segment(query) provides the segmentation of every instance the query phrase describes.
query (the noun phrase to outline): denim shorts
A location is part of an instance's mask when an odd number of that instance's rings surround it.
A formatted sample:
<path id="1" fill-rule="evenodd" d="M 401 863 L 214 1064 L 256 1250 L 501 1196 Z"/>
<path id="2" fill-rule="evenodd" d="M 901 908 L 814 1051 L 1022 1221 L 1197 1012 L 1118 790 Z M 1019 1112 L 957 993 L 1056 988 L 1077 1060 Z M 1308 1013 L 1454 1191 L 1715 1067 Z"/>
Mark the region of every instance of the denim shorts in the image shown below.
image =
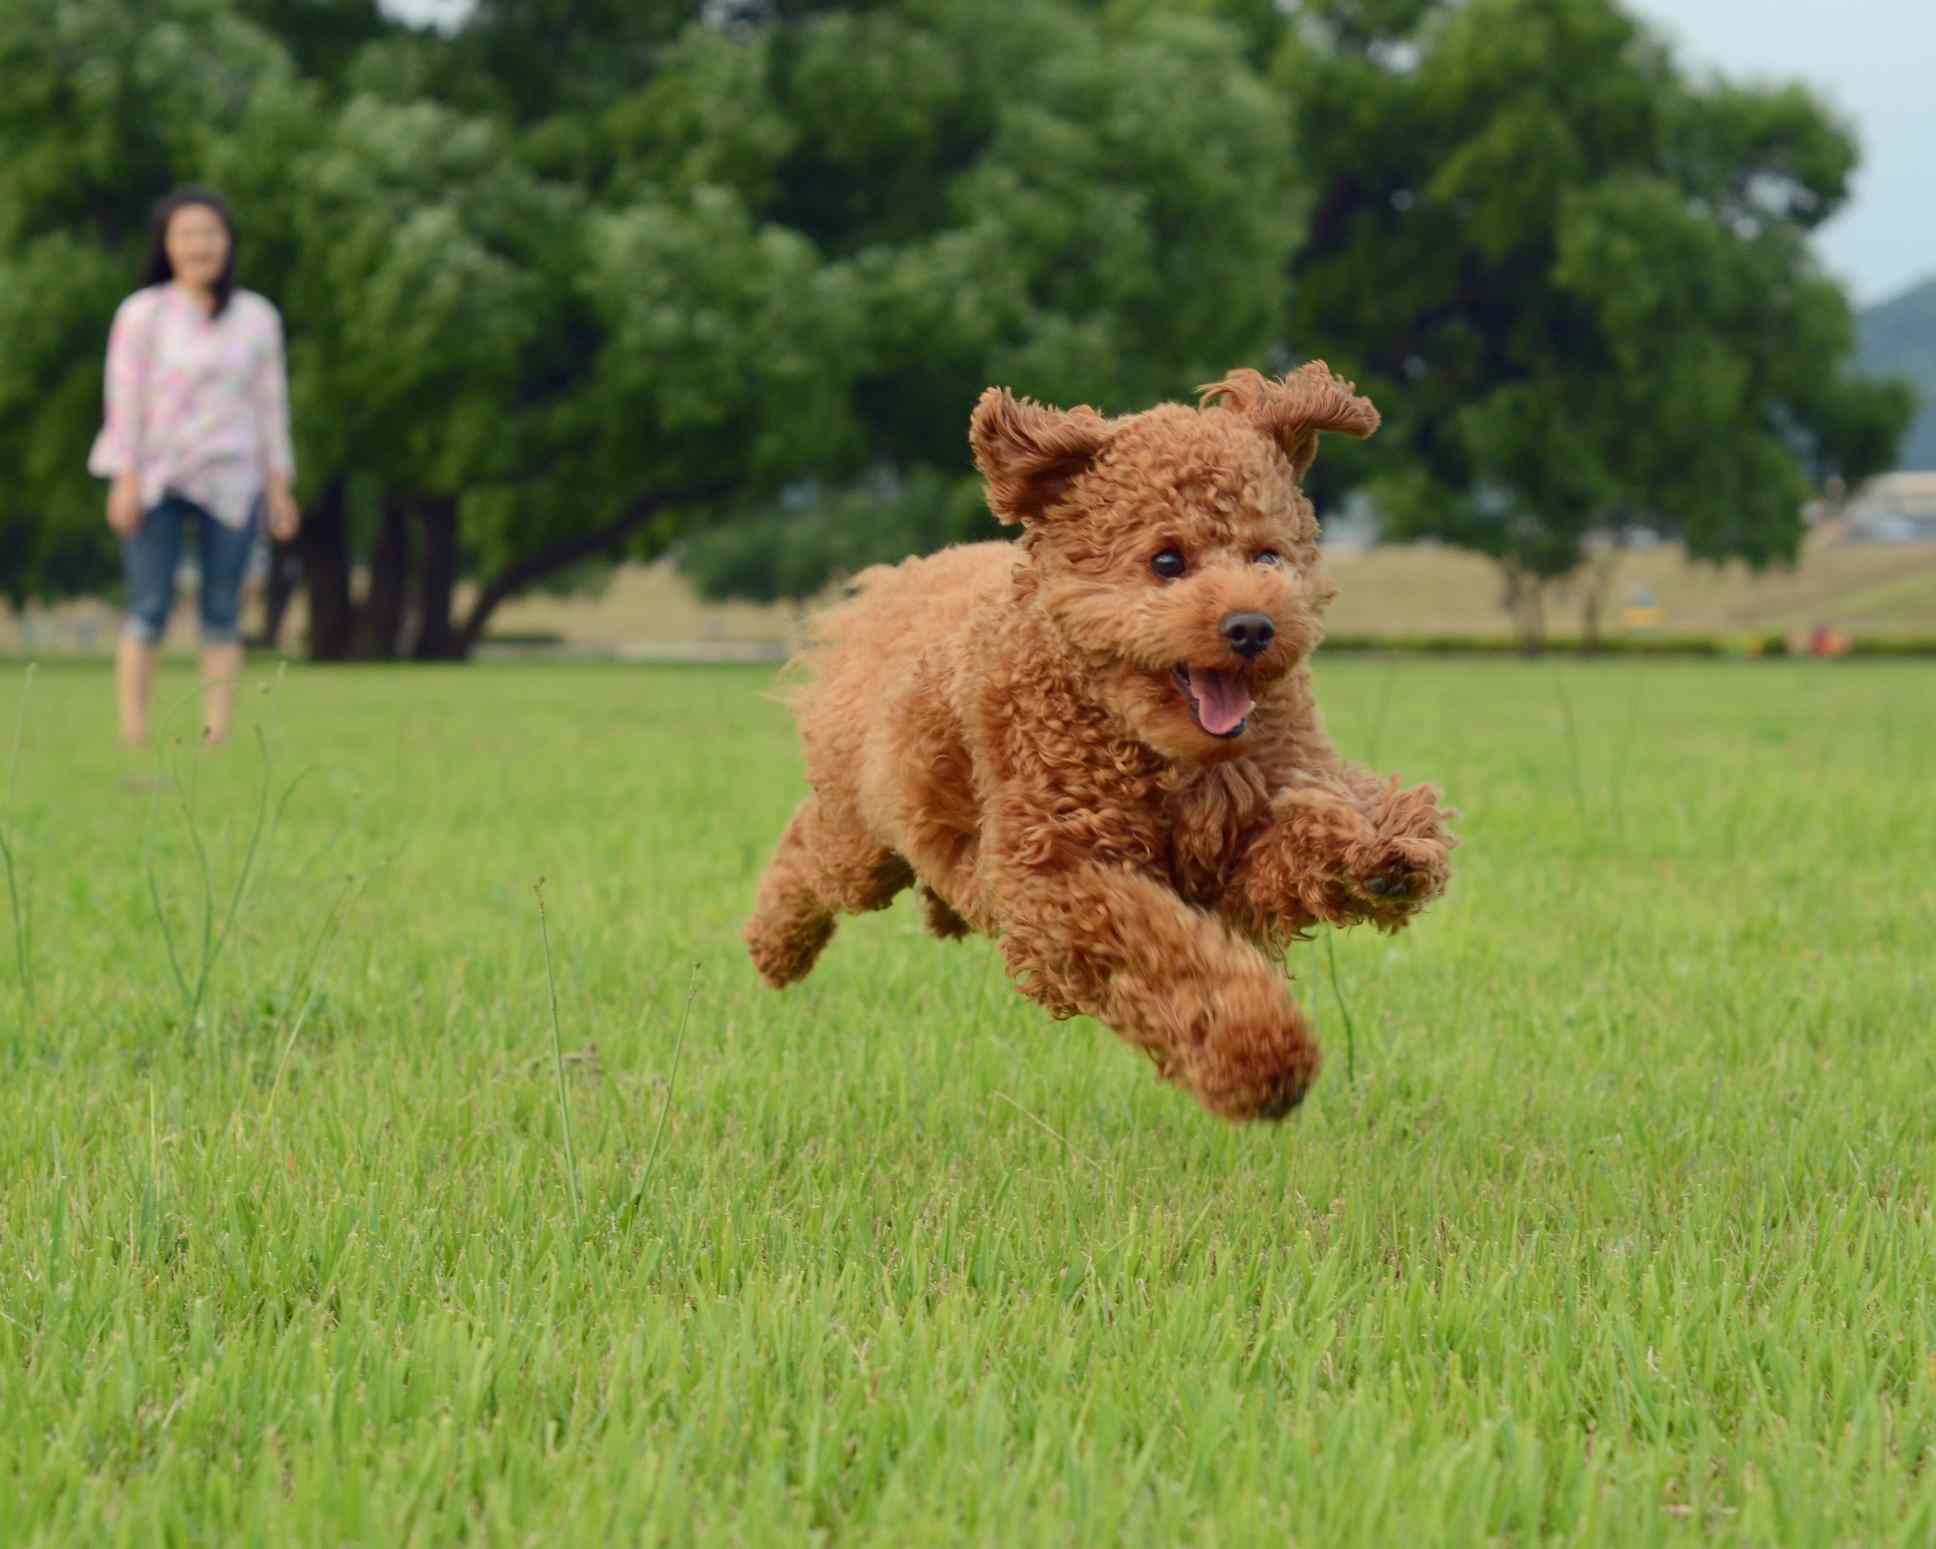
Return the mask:
<path id="1" fill-rule="evenodd" d="M 247 523 L 239 529 L 226 525 L 199 506 L 171 492 L 145 513 L 136 533 L 121 540 L 128 595 L 128 614 L 123 634 L 142 643 L 155 644 L 163 638 L 174 601 L 174 583 L 181 556 L 184 527 L 197 527 L 200 633 L 203 645 L 230 645 L 239 639 L 240 592 L 260 522 L 259 511 L 253 510 Z"/>

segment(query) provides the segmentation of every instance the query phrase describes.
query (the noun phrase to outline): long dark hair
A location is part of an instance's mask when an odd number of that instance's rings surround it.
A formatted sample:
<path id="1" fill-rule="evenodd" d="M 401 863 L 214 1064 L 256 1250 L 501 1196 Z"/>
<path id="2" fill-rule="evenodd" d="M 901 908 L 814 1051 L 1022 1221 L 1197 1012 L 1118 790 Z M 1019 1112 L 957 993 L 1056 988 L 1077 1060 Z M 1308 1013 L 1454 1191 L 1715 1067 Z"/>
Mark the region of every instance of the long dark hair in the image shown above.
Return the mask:
<path id="1" fill-rule="evenodd" d="M 174 269 L 166 253 L 165 237 L 170 220 L 177 211 L 189 206 L 202 206 L 211 210 L 225 226 L 229 240 L 228 253 L 223 267 L 213 284 L 213 316 L 220 316 L 227 306 L 233 291 L 238 234 L 233 216 L 225 200 L 211 189 L 192 185 L 175 189 L 156 205 L 152 221 L 150 251 L 140 280 L 144 287 L 168 282 L 174 278 Z"/>

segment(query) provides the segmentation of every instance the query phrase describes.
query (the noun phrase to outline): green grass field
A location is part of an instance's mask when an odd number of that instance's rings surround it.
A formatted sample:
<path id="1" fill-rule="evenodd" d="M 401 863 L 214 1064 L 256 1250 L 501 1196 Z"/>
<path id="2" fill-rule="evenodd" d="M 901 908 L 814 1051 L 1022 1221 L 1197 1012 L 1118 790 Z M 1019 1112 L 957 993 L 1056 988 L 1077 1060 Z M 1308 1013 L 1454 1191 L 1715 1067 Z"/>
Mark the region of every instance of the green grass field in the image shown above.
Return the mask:
<path id="1" fill-rule="evenodd" d="M 720 669 L 254 671 L 240 741 L 210 756 L 179 740 L 145 763 L 114 749 L 106 675 L 80 668 L 0 675 L 0 752 L 23 725 L 4 827 L 30 931 L 0 935 L 0 1544 L 27 1545 L 1098 1544 L 1518 1544 L 1928 1545 L 1936 1541 L 1936 799 L 1936 673 L 1919 666 L 1361 662 L 1320 668 L 1332 728 L 1345 749 L 1447 789 L 1465 839 L 1453 892 L 1407 935 L 1321 938 L 1292 961 L 1330 1052 L 1318 1091 L 1288 1125 L 1237 1129 L 1206 1118 L 1094 1023 L 1053 1024 L 1008 988 L 991 945 L 927 939 L 911 903 L 845 926 L 812 979 L 781 997 L 759 988 L 735 935 L 759 868 L 800 788 L 791 736 L 759 673 Z M 536 881 L 542 878 L 562 1039 L 556 1060 Z M 195 725 L 179 675 L 162 685 L 182 739 Z M 237 901 L 264 787 L 258 728 L 271 752 L 267 814 Z"/>

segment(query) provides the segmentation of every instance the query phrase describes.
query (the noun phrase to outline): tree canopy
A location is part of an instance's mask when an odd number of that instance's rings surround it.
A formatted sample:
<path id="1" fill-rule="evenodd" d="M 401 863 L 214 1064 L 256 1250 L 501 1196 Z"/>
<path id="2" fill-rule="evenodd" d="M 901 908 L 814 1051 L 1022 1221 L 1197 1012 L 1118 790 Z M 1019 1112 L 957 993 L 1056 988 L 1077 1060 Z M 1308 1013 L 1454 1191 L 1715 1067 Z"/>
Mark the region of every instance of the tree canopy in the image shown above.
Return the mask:
<path id="1" fill-rule="evenodd" d="M 407 29 L 360 0 L 16 0 L 0 20 L 0 456 L 0 564 L 12 598 L 96 589 L 116 573 L 98 486 L 85 475 L 108 319 L 134 278 L 151 202 L 177 182 L 213 182 L 239 211 L 241 279 L 283 307 L 289 339 L 312 654 L 463 656 L 504 599 L 592 559 L 680 547 L 700 584 L 733 595 L 806 596 L 839 571 L 984 531 L 964 448 L 967 409 L 988 383 L 1114 412 L 1180 396 L 1231 367 L 1323 355 L 1359 377 L 1387 414 L 1377 446 L 1329 460 L 1320 499 L 1372 474 L 1390 525 L 1482 550 L 1527 587 L 1578 571 L 1591 534 L 1640 517 L 1683 535 L 1693 553 L 1764 563 L 1792 552 L 1808 483 L 1885 467 L 1910 411 L 1906 388 L 1850 374 L 1851 312 L 1807 241 L 1845 196 L 1854 143 L 1805 92 L 1692 80 L 1611 0 L 1313 0 L 1290 13 L 1265 0 L 708 0 L 481 0 L 453 33 Z"/>
<path id="2" fill-rule="evenodd" d="M 1843 204 L 1858 155 L 1852 135 L 1801 88 L 1695 80 L 1676 68 L 1663 44 L 1609 0 L 1414 0 L 1386 5 L 1323 0 L 1287 36 L 1273 66 L 1294 114 L 1306 172 L 1323 192 L 1292 266 L 1292 335 L 1358 374 L 1387 413 L 1375 488 L 1391 532 L 1449 542 L 1496 558 L 1522 605 L 1585 563 L 1589 537 L 1639 522 L 1680 537 L 1693 557 L 1763 565 L 1795 555 L 1811 484 L 1834 474 L 1853 484 L 1889 466 L 1914 404 L 1905 385 L 1854 375 L 1852 308 L 1810 250 L 1808 235 Z"/>

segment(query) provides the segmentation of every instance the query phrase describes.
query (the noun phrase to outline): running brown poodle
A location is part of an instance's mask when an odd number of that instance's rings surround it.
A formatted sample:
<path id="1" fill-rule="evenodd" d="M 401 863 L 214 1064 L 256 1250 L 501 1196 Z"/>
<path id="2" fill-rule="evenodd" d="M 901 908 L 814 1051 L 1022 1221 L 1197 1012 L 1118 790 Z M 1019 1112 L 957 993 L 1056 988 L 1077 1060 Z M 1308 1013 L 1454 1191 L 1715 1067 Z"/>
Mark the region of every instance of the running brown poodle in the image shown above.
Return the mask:
<path id="1" fill-rule="evenodd" d="M 915 883 L 937 936 L 995 935 L 1016 984 L 1060 1019 L 1081 1011 L 1110 1025 L 1213 1112 L 1232 1118 L 1281 1117 L 1302 1099 L 1320 1064 L 1310 1024 L 1289 996 L 1280 953 L 1309 926 L 1364 921 L 1394 931 L 1446 886 L 1452 839 L 1432 787 L 1402 788 L 1340 758 L 1323 729 L 1307 665 L 1335 588 L 1321 567 L 1314 510 L 1300 488 L 1323 431 L 1369 436 L 1378 412 L 1317 361 L 1279 382 L 1245 369 L 1206 389 L 1198 409 L 1170 403 L 1125 418 L 1047 407 L 991 387 L 973 412 L 969 439 L 995 516 L 1022 528 L 1019 542 L 964 546 L 861 575 L 852 598 L 820 619 L 794 702 L 812 788 L 783 835 L 744 933 L 759 971 L 776 988 L 807 974 L 843 912 L 876 910 Z"/>

